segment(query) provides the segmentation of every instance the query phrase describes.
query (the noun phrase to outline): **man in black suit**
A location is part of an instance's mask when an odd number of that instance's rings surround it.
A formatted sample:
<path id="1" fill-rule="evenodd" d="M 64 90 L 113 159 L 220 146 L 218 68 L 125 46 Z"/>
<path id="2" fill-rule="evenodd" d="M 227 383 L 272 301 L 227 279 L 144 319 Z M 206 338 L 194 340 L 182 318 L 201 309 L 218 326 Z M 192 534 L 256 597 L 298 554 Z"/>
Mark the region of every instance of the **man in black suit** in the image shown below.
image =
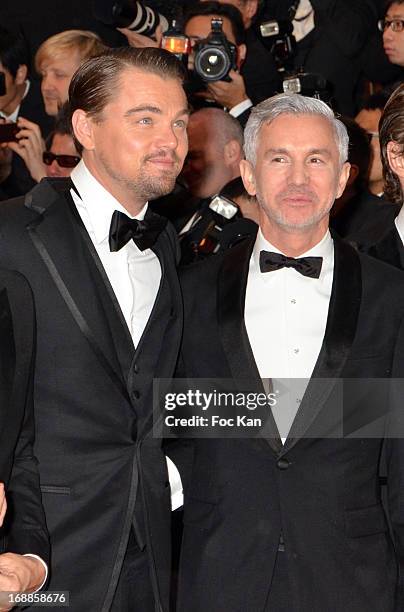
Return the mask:
<path id="1" fill-rule="evenodd" d="M 34 434 L 32 395 L 33 349 L 34 341 L 34 313 L 31 291 L 25 279 L 15 272 L 0 269 L 0 477 L 0 481 L 5 484 L 8 506 L 5 522 L 0 530 L 2 541 L 0 560 L 0 610 L 12 609 L 10 598 L 3 592 L 10 591 L 31 592 L 39 588 L 45 581 L 49 550 L 48 539 L 41 499 L 37 466 L 32 449 Z M 2 512 L 1 525 L 4 517 Z"/>
<path id="2" fill-rule="evenodd" d="M 381 391 L 371 380 L 401 373 L 404 324 L 404 282 L 399 272 L 358 252 L 328 232 L 329 209 L 345 187 L 349 172 L 347 131 L 323 102 L 297 95 L 279 95 L 262 103 L 253 110 L 245 131 L 246 161 L 241 161 L 241 173 L 248 193 L 257 197 L 260 208 L 260 226 L 256 238 L 247 239 L 222 255 L 182 270 L 185 321 L 182 357 L 187 378 L 230 379 L 235 390 L 265 391 L 260 379 L 272 379 L 274 393 L 285 379 L 295 378 L 304 382 L 296 392 L 289 416 L 268 407 L 264 436 L 223 439 L 219 432 L 207 439 L 194 439 L 193 463 L 184 465 L 184 529 L 179 585 L 179 611 L 286 612 L 399 612 L 397 568 L 404 551 L 402 478 L 404 466 L 404 442 L 384 437 L 384 413 L 394 406 L 383 397 L 371 416 L 368 390 Z M 387 466 L 394 548 L 380 499 L 379 467 L 382 448 Z M 352 384 L 360 395 L 345 394 L 351 379 L 360 379 Z M 337 403 L 342 381 L 344 377 L 344 403 Z M 374 419 L 379 428 L 367 427 Z"/>
<path id="3" fill-rule="evenodd" d="M 160 49 L 116 49 L 84 63 L 72 79 L 69 95 L 74 133 L 83 157 L 69 179 L 45 179 L 24 198 L 1 205 L 2 236 L 0 254 L 1 263 L 25 273 L 31 284 L 37 316 L 37 354 L 35 366 L 36 451 L 39 461 L 42 493 L 52 549 L 50 590 L 70 590 L 70 610 L 167 612 L 170 577 L 170 491 L 167 468 L 160 441 L 152 438 L 152 377 L 171 377 L 177 359 L 182 321 L 181 297 L 175 269 L 176 245 L 173 230 L 157 215 L 147 210 L 147 201 L 172 190 L 186 154 L 187 101 L 182 86 L 182 67 L 173 55 Z"/>
<path id="4" fill-rule="evenodd" d="M 384 192 L 386 197 L 401 207 L 397 217 L 388 224 L 382 237 L 373 245 L 367 248 L 369 254 L 404 270 L 404 212 L 402 206 L 403 201 L 404 175 L 404 114 L 403 110 L 404 96 L 404 85 L 400 85 L 389 99 L 384 109 L 379 125 L 379 135 L 385 188 Z"/>

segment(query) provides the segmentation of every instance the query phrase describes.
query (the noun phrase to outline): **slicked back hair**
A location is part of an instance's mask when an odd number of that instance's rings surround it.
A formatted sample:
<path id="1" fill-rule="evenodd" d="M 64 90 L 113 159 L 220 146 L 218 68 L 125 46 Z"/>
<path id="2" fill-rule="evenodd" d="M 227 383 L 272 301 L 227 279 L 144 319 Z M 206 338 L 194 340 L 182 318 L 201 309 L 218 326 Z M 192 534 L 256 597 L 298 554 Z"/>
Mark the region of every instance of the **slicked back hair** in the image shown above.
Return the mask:
<path id="1" fill-rule="evenodd" d="M 184 69 L 174 54 L 162 49 L 152 48 L 141 48 L 124 47 L 111 49 L 99 56 L 90 59 L 83 63 L 73 76 L 69 88 L 69 110 L 70 120 L 75 110 L 80 109 L 96 121 L 101 121 L 104 108 L 112 101 L 119 90 L 119 82 L 121 75 L 125 70 L 133 68 L 143 72 L 157 75 L 165 79 L 176 79 L 182 84 L 185 76 Z"/>

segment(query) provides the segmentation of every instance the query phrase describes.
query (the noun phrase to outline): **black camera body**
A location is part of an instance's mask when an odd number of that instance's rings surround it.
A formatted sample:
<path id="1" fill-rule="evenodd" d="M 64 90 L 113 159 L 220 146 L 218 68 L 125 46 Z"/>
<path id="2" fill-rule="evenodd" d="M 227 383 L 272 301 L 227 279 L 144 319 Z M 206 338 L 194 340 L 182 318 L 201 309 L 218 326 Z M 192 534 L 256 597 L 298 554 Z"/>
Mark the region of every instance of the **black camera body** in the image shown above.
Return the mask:
<path id="1" fill-rule="evenodd" d="M 222 251 L 235 246 L 238 242 L 256 231 L 256 225 L 253 221 L 243 218 L 236 203 L 222 195 L 218 194 L 212 198 L 208 206 L 200 211 L 191 229 L 180 237 L 181 255 L 181 266 L 203 260 Z"/>
<path id="2" fill-rule="evenodd" d="M 223 22 L 221 18 L 213 18 L 211 22 L 211 32 L 206 39 L 201 40 L 196 43 L 194 47 L 194 71 L 204 82 L 227 81 L 231 81 L 229 74 L 230 70 L 237 68 L 237 47 L 232 43 L 228 41 L 222 30 Z"/>
<path id="3" fill-rule="evenodd" d="M 262 42 L 272 55 L 277 66 L 278 70 L 291 70 L 293 66 L 293 62 L 296 54 L 297 46 L 296 40 L 293 34 L 293 25 L 291 21 L 287 20 L 264 20 L 258 26 L 258 32 Z"/>

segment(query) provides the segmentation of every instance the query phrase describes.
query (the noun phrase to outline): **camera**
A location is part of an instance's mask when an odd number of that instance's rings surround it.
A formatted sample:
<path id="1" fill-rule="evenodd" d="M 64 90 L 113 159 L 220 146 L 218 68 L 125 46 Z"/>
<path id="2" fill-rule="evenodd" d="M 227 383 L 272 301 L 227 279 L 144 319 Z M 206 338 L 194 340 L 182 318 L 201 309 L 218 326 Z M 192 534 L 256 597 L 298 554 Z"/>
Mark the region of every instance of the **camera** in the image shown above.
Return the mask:
<path id="1" fill-rule="evenodd" d="M 150 37 L 154 35 L 156 28 L 160 25 L 164 33 L 167 30 L 169 25 L 167 19 L 162 15 L 150 7 L 145 5 L 141 2 L 134 0 L 120 0 L 116 1 L 106 0 L 95 0 L 94 5 L 94 16 L 100 21 L 105 24 L 115 28 L 127 28 L 139 34 Z"/>
<path id="2" fill-rule="evenodd" d="M 286 93 L 300 94 L 322 100 L 327 103 L 330 103 L 332 94 L 330 85 L 326 79 L 321 74 L 313 73 L 299 72 L 299 73 L 288 75 L 283 81 L 283 91 Z"/>
<path id="3" fill-rule="evenodd" d="M 202 260 L 219 252 L 234 246 L 241 240 L 252 233 L 256 227 L 255 223 L 242 217 L 237 204 L 225 196 L 218 194 L 212 198 L 207 208 L 201 211 L 190 230 L 180 237 L 181 254 L 181 265 L 185 265 Z"/>
<path id="4" fill-rule="evenodd" d="M 278 69 L 282 71 L 292 69 L 297 47 L 296 39 L 293 35 L 293 25 L 291 21 L 285 20 L 283 21 L 269 20 L 261 23 L 258 27 L 258 32 L 263 43 L 272 55 Z"/>
<path id="5" fill-rule="evenodd" d="M 228 75 L 231 69 L 237 69 L 237 47 L 232 43 L 228 41 L 222 30 L 223 22 L 221 18 L 212 18 L 211 23 L 211 31 L 207 38 L 199 41 L 194 46 L 194 71 L 204 82 L 225 81 L 232 81 Z"/>

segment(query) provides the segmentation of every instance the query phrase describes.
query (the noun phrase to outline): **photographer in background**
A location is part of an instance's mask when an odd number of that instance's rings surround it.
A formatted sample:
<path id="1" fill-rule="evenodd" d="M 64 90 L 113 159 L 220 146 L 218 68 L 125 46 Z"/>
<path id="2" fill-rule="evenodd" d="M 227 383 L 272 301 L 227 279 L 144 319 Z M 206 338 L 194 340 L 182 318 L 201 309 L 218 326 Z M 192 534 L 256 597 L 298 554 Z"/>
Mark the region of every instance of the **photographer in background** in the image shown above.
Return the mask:
<path id="1" fill-rule="evenodd" d="M 349 116 L 355 116 L 354 94 L 361 69 L 360 52 L 376 27 L 377 13 L 374 0 L 305 0 L 272 0 L 268 3 L 271 17 L 277 20 L 291 20 L 293 24 L 293 33 L 297 41 L 297 53 L 294 60 L 294 65 L 296 72 L 302 68 L 304 72 L 322 75 L 330 85 L 333 93 L 333 105 L 337 111 Z"/>
<path id="2" fill-rule="evenodd" d="M 29 68 L 30 62 L 26 44 L 23 38 L 5 29 L 0 27 L 0 117 L 6 122 L 26 121 L 38 124 L 43 130 L 48 131 L 50 127 L 50 121 L 44 110 L 40 92 L 37 82 L 29 79 Z M 13 155 L 8 151 L 2 150 L 0 164 L 3 170 L 0 174 L 1 189 L 5 197 L 10 197 L 27 192 L 34 184 L 22 159 L 18 155 Z"/>
<path id="3" fill-rule="evenodd" d="M 69 120 L 67 103 L 65 103 L 60 110 L 55 120 L 55 126 L 44 143 L 39 128 L 36 124 L 21 119 L 19 125 L 22 128 L 19 133 L 20 138 L 19 142 L 8 144 L 9 148 L 23 158 L 32 178 L 35 183 L 40 182 L 43 177 L 68 177 L 80 160 L 81 156 L 76 147 L 71 132 L 71 128 Z"/>
<path id="4" fill-rule="evenodd" d="M 241 69 L 242 74 L 245 82 L 247 92 L 254 105 L 271 96 L 279 90 L 279 77 L 274 59 L 269 50 L 265 47 L 254 26 L 260 19 L 261 8 L 264 4 L 263 0 L 217 0 L 222 4 L 229 4 L 234 6 L 240 11 L 245 29 L 245 42 L 247 49 L 246 57 Z M 205 2 L 208 0 L 199 0 L 199 2 Z"/>
<path id="5" fill-rule="evenodd" d="M 241 68 L 246 56 L 245 31 L 240 12 L 233 5 L 224 4 L 214 1 L 208 1 L 191 6 L 184 14 L 184 34 L 190 38 L 194 48 L 196 44 L 207 39 L 212 30 L 212 19 L 218 18 L 222 19 L 222 30 L 228 42 L 236 47 L 236 68 L 229 71 L 228 80 L 209 81 L 203 91 L 199 91 L 196 95 L 205 100 L 212 101 L 217 105 L 225 108 L 244 125 L 248 118 L 250 109 L 253 104 L 247 93 L 244 79 L 241 72 Z M 194 54 L 190 54 L 189 66 L 191 73 L 194 68 Z"/>
<path id="6" fill-rule="evenodd" d="M 192 105 L 196 107 L 213 105 L 225 108 L 244 125 L 247 119 L 253 103 L 247 91 L 243 75 L 243 64 L 246 57 L 246 33 L 240 11 L 230 4 L 222 4 L 216 1 L 194 3 L 186 8 L 184 15 L 184 34 L 191 39 L 192 45 L 205 41 L 212 32 L 212 19 L 218 18 L 222 20 L 222 31 L 226 39 L 226 45 L 235 45 L 235 65 L 228 75 L 228 80 L 212 81 L 208 83 L 201 83 L 196 95 L 192 94 Z M 154 32 L 152 38 L 128 28 L 120 28 L 121 33 L 125 34 L 130 45 L 135 47 L 160 46 L 162 35 L 162 27 L 159 25 Z M 189 57 L 190 81 L 195 86 L 194 71 L 194 55 L 192 51 Z"/>

